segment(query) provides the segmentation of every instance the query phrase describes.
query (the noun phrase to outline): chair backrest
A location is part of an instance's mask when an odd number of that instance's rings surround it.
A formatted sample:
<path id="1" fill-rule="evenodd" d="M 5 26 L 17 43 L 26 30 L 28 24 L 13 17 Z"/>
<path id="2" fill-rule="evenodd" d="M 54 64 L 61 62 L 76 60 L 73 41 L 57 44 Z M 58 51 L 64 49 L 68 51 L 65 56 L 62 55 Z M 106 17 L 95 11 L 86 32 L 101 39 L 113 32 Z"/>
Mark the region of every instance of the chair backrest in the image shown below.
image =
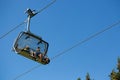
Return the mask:
<path id="1" fill-rule="evenodd" d="M 32 33 L 25 32 L 21 32 L 18 36 L 17 39 L 16 39 L 14 44 L 13 47 L 15 51 L 15 52 L 19 53 L 19 51 L 23 49 L 27 46 L 29 46 L 30 49 L 34 51 L 38 48 L 36 47 L 40 47 L 41 54 L 42 52 L 45 56 L 47 53 L 49 44 L 45 41 L 44 40 L 43 41 L 41 37 L 37 36 Z"/>

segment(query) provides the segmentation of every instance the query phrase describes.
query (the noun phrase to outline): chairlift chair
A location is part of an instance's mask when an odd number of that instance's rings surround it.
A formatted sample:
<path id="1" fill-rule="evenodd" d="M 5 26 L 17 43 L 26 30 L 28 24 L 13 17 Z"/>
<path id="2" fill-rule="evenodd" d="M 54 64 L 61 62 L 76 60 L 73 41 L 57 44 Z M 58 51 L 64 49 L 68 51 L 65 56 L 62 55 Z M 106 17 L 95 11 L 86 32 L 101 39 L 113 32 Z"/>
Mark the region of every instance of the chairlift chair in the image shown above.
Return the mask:
<path id="1" fill-rule="evenodd" d="M 44 64 L 48 64 L 50 61 L 50 60 L 47 55 L 47 51 L 48 51 L 49 44 L 40 37 L 30 32 L 30 19 L 37 14 L 32 12 L 34 11 L 31 11 L 31 9 L 27 9 L 27 11 L 30 11 L 26 13 L 28 13 L 28 20 L 27 27 L 27 31 L 24 31 L 20 32 L 13 45 L 13 50 L 17 53 L 25 57 L 40 63 Z M 40 47 L 40 51 L 43 55 L 44 56 L 43 60 L 42 61 L 38 58 L 36 56 L 36 59 L 32 53 L 35 52 L 35 51 L 37 47 Z M 25 50 L 26 45 L 27 46 L 29 47 L 29 51 Z M 44 59 L 47 59 L 47 61 L 45 60 Z"/>

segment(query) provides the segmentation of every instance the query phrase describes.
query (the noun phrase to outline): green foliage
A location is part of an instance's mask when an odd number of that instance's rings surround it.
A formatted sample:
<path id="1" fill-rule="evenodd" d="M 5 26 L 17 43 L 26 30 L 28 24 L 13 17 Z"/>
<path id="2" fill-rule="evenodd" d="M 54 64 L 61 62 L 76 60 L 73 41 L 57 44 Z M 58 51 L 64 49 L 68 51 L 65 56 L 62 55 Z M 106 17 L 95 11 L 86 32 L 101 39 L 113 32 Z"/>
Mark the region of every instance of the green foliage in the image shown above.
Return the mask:
<path id="1" fill-rule="evenodd" d="M 113 80 L 120 80 L 120 58 L 118 58 L 117 70 L 119 71 L 115 71 L 113 69 L 110 75 L 110 79 Z"/>
<path id="2" fill-rule="evenodd" d="M 117 68 L 120 73 L 120 58 L 118 58 L 118 63 Z"/>
<path id="3" fill-rule="evenodd" d="M 90 80 L 90 76 L 89 73 L 87 73 L 86 78 L 86 80 Z"/>
<path id="4" fill-rule="evenodd" d="M 77 80 L 81 80 L 79 77 Z"/>
<path id="5" fill-rule="evenodd" d="M 120 80 L 120 58 L 118 58 L 117 69 L 117 71 L 113 70 L 112 71 L 110 75 L 110 80 Z M 86 78 L 86 80 L 91 80 L 89 73 L 87 73 Z M 81 80 L 79 77 L 77 80 Z"/>

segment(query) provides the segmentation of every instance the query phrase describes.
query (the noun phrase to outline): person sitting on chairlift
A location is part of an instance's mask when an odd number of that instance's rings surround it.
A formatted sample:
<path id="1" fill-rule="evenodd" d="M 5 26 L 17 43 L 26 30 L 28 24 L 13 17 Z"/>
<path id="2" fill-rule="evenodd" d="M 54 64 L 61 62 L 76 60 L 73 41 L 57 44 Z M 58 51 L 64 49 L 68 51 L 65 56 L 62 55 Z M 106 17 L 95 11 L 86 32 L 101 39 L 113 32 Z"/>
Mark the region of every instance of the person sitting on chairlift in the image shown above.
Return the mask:
<path id="1" fill-rule="evenodd" d="M 50 62 L 49 58 L 46 57 L 48 56 L 46 56 L 40 52 L 40 47 L 37 47 L 35 54 L 36 55 L 35 58 L 36 56 L 36 60 L 38 56 L 40 60 L 40 62 L 49 63 Z"/>
<path id="2" fill-rule="evenodd" d="M 40 47 L 37 47 L 37 48 L 34 54 L 35 54 L 35 58 L 37 59 L 37 56 L 40 60 L 41 62 L 43 57 L 43 56 L 41 52 L 40 51 Z"/>
<path id="3" fill-rule="evenodd" d="M 26 45 L 26 46 L 23 50 L 29 53 L 30 53 L 30 49 L 28 45 Z"/>

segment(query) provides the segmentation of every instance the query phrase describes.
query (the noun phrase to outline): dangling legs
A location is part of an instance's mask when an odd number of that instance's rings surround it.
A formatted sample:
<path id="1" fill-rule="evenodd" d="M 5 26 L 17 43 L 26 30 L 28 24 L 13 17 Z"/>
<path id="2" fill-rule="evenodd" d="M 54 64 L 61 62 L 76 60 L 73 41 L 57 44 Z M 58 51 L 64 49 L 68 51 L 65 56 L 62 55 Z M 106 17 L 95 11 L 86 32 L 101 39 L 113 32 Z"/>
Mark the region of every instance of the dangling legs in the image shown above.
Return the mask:
<path id="1" fill-rule="evenodd" d="M 43 56 L 42 54 L 37 55 L 39 56 L 40 62 L 42 62 L 43 58 L 42 60 Z"/>

